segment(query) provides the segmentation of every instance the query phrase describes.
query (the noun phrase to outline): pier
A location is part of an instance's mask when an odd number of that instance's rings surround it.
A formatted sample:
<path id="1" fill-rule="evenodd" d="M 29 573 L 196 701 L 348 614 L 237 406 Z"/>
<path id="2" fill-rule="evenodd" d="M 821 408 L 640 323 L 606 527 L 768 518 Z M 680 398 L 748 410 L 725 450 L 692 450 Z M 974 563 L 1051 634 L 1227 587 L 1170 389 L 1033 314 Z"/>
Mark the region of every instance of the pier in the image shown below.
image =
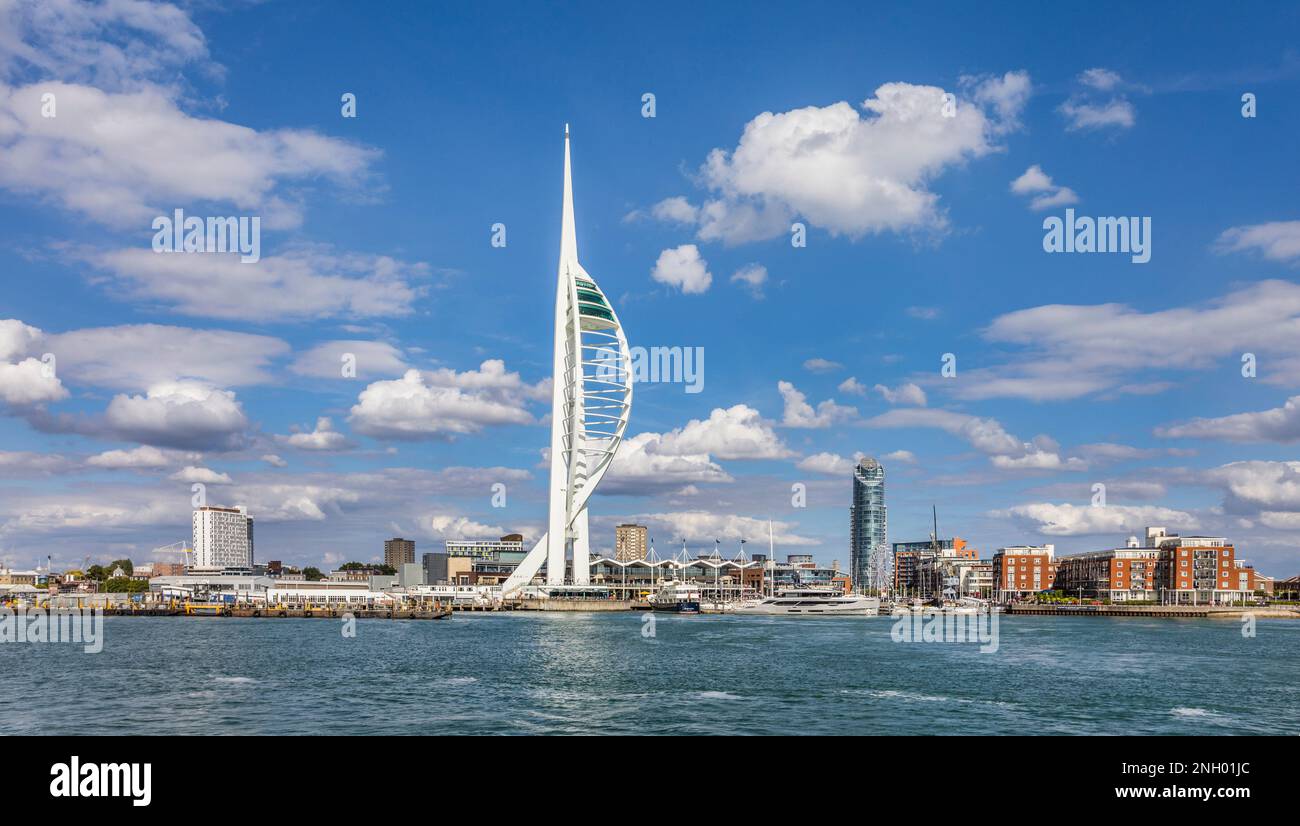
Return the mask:
<path id="1" fill-rule="evenodd" d="M 631 600 L 608 599 L 604 600 L 525 599 L 514 602 L 514 610 L 535 611 L 592 612 L 631 611 L 638 604 Z"/>
<path id="2" fill-rule="evenodd" d="M 359 619 L 390 619 L 413 620 L 444 619 L 452 615 L 452 607 L 439 605 L 407 608 L 318 606 L 252 606 L 244 604 L 204 603 L 181 603 L 164 605 L 134 605 L 110 606 L 103 609 L 105 616 L 162 617 L 166 616 L 256 618 L 313 618 L 340 619 L 348 617 Z M 60 612 L 60 608 L 51 608 L 51 612 Z"/>

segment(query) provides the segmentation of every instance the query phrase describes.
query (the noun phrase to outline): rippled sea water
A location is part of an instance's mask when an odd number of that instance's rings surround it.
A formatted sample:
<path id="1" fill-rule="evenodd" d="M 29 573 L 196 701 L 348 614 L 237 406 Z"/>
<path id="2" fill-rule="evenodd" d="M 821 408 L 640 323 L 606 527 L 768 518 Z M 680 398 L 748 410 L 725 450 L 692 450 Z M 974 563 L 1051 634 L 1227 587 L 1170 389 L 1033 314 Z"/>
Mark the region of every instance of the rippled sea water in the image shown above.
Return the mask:
<path id="1" fill-rule="evenodd" d="M 1253 639 L 1243 637 L 1238 621 L 1001 617 L 998 652 L 983 655 L 976 644 L 894 643 L 892 618 L 782 618 L 655 615 L 654 637 L 645 637 L 642 614 L 464 614 L 445 621 L 357 620 L 355 638 L 345 638 L 336 619 L 106 618 L 104 651 L 90 656 L 74 645 L 0 643 L 0 733 L 283 734 L 568 733 L 653 734 L 1300 734 L 1300 621 L 1260 619 Z"/>

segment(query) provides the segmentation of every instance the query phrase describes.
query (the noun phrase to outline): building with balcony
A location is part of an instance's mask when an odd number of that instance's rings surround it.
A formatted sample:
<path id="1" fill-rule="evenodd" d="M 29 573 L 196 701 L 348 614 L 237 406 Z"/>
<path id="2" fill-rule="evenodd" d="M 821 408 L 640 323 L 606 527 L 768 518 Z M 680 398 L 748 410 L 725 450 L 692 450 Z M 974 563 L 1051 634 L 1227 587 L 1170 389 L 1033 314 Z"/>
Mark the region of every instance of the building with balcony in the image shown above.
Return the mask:
<path id="1" fill-rule="evenodd" d="M 900 542 L 893 543 L 893 564 L 892 585 L 895 595 L 925 599 L 934 598 L 949 589 L 957 591 L 957 596 L 978 595 L 961 592 L 961 581 L 971 576 L 958 569 L 973 568 L 978 561 L 978 552 L 959 536 L 947 539 Z"/>
<path id="2" fill-rule="evenodd" d="M 240 570 L 252 570 L 254 563 L 254 520 L 244 505 L 233 508 L 203 506 L 195 510 L 192 516 L 192 540 L 194 568 L 201 571 Z"/>
<path id="3" fill-rule="evenodd" d="M 1191 536 L 1184 537 L 1170 534 L 1162 527 L 1147 527 L 1144 543 L 1131 536 L 1125 547 L 1070 555 L 1059 559 L 1056 586 L 1068 594 L 1117 602 L 1150 601 L 1165 604 L 1216 604 L 1248 599 L 1258 587 L 1258 579 L 1253 568 L 1235 557 L 1235 549 L 1225 537 Z"/>
<path id="4" fill-rule="evenodd" d="M 1010 546 L 999 549 L 994 555 L 992 561 L 992 576 L 993 598 L 1001 602 L 1027 596 L 1043 590 L 1052 590 L 1056 583 L 1057 567 L 1054 544 L 1047 544 L 1040 546 Z"/>
<path id="5" fill-rule="evenodd" d="M 638 559 L 646 559 L 648 547 L 648 530 L 647 526 L 631 524 L 616 525 L 615 532 L 615 559 L 626 562 Z"/>
<path id="6" fill-rule="evenodd" d="M 400 569 L 402 565 L 415 563 L 415 541 L 398 537 L 384 541 L 384 564 L 395 569 Z"/>

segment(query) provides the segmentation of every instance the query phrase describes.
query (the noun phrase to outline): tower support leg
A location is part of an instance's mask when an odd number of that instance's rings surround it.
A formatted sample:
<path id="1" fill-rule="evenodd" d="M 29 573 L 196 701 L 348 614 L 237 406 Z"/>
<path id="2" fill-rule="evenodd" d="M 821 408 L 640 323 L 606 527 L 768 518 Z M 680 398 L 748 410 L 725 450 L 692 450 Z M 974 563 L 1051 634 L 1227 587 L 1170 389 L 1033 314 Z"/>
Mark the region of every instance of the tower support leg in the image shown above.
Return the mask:
<path id="1" fill-rule="evenodd" d="M 588 585 L 590 581 L 590 554 L 588 520 L 588 509 L 584 506 L 574 520 L 573 561 L 573 584 L 578 585 Z"/>

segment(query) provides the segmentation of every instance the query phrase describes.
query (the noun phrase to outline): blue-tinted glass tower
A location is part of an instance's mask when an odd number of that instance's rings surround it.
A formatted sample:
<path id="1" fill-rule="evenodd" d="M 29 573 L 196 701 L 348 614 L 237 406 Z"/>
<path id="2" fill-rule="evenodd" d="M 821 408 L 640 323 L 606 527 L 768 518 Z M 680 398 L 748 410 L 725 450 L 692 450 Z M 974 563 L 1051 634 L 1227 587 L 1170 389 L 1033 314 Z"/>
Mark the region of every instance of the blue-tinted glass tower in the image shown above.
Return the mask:
<path id="1" fill-rule="evenodd" d="M 884 573 L 884 562 L 887 552 L 887 511 L 885 503 L 885 471 L 883 466 L 872 457 L 863 457 L 854 471 L 852 501 L 850 509 L 850 569 L 853 589 L 859 593 L 875 593 L 882 583 L 877 581 Z"/>

